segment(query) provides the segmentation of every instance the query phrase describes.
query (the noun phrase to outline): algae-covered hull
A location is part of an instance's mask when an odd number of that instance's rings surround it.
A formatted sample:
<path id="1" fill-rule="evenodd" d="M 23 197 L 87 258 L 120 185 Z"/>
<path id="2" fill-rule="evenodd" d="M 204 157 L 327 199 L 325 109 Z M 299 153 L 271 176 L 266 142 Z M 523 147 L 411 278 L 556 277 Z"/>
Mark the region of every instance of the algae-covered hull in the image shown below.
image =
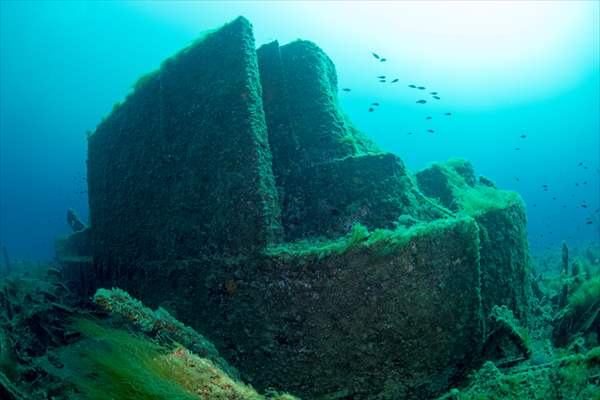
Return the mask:
<path id="1" fill-rule="evenodd" d="M 313 42 L 297 41 L 281 47 L 276 41 L 255 50 L 251 24 L 240 17 L 165 61 L 161 69 L 143 79 L 124 103 L 112 112 L 89 138 L 88 169 L 91 228 L 83 233 L 91 239 L 88 250 L 74 249 L 73 256 L 94 256 L 90 262 L 67 263 L 66 274 L 81 293 L 108 285 L 123 288 L 152 306 L 165 305 L 185 322 L 207 336 L 248 381 L 262 390 L 273 386 L 306 398 L 430 398 L 454 385 L 482 360 L 489 314 L 494 305 L 506 305 L 525 323 L 530 269 L 523 204 L 518 196 L 477 182 L 470 163 L 455 160 L 440 169 L 438 186 L 430 186 L 424 172 L 410 173 L 398 156 L 382 152 L 348 120 L 337 104 L 337 79 L 334 64 Z M 436 190 L 446 184 L 445 204 Z"/>

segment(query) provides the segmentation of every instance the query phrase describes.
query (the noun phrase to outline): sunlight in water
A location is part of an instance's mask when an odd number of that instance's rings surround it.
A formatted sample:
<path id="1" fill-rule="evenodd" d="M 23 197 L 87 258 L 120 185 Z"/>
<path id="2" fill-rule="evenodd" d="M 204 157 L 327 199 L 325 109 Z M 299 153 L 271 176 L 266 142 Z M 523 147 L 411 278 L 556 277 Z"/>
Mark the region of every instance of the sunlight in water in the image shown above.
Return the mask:
<path id="1" fill-rule="evenodd" d="M 497 104 L 517 98 L 522 102 L 560 93 L 577 85 L 597 64 L 599 2 L 592 1 L 368 1 L 330 2 L 292 1 L 286 2 L 230 2 L 214 4 L 202 2 L 182 3 L 178 10 L 159 2 L 133 3 L 158 17 L 164 18 L 195 32 L 199 31 L 212 15 L 234 16 L 243 13 L 255 23 L 258 44 L 277 36 L 282 43 L 300 37 L 318 42 L 346 72 L 364 71 L 372 60 L 368 56 L 373 50 L 386 56 L 390 68 L 417 79 L 435 79 L 438 88 L 449 89 L 462 94 L 462 102 Z"/>

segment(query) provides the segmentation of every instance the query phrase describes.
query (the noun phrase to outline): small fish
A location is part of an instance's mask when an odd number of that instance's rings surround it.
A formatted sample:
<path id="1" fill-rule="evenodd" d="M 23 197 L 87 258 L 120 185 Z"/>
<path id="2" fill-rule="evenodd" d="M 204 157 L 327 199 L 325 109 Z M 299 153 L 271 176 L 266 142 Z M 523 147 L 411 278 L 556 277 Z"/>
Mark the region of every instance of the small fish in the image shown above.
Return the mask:
<path id="1" fill-rule="evenodd" d="M 433 118 L 431 116 L 427 116 L 426 119 L 426 120 L 430 120 Z"/>
<path id="2" fill-rule="evenodd" d="M 584 181 L 583 184 L 586 185 L 587 183 L 587 181 Z"/>
<path id="3" fill-rule="evenodd" d="M 380 62 L 385 62 L 386 60 L 386 58 L 382 58 L 381 57 Z"/>
<path id="4" fill-rule="evenodd" d="M 453 115 L 449 112 L 446 112 L 444 115 L 448 116 Z"/>
<path id="5" fill-rule="evenodd" d="M 587 222 L 586 220 L 586 225 L 590 225 L 594 222 L 592 220 L 588 220 Z"/>
<path id="6" fill-rule="evenodd" d="M 399 80 L 400 79 L 396 78 L 392 80 L 391 83 L 395 83 L 399 81 Z"/>
<path id="7" fill-rule="evenodd" d="M 436 132 L 432 129 L 431 129 L 426 130 L 430 133 L 433 133 Z"/>
<path id="8" fill-rule="evenodd" d="M 440 100 L 440 97 L 438 96 L 432 96 L 434 99 L 439 100 Z"/>
<path id="9" fill-rule="evenodd" d="M 386 82 L 386 79 L 383 79 L 379 80 L 379 82 L 384 83 Z"/>
<path id="10" fill-rule="evenodd" d="M 552 197 L 552 200 L 556 200 L 556 197 Z"/>
<path id="11" fill-rule="evenodd" d="M 411 84 L 407 86 L 411 88 L 416 88 L 416 86 L 417 85 Z"/>
<path id="12" fill-rule="evenodd" d="M 439 93 L 437 92 L 430 92 L 431 95 L 436 95 Z"/>
<path id="13" fill-rule="evenodd" d="M 544 188 L 548 188 L 548 185 L 546 184 L 540 185 Z"/>
<path id="14" fill-rule="evenodd" d="M 575 187 L 576 185 L 578 188 L 579 184 L 580 183 L 575 183 Z"/>
<path id="15" fill-rule="evenodd" d="M 380 79 L 384 79 L 387 77 L 385 75 L 381 75 L 376 78 Z"/>
<path id="16" fill-rule="evenodd" d="M 371 106 L 368 111 L 371 112 L 375 111 L 374 110 L 373 106 L 372 108 Z"/>
<path id="17" fill-rule="evenodd" d="M 381 104 L 377 102 L 375 102 L 370 105 L 374 106 L 378 106 Z"/>
<path id="18" fill-rule="evenodd" d="M 533 204 L 532 207 L 537 207 L 537 205 L 535 204 Z"/>
<path id="19" fill-rule="evenodd" d="M 586 208 L 589 207 L 585 204 L 582 204 L 581 206 L 582 208 Z"/>
<path id="20" fill-rule="evenodd" d="M 411 135 L 413 134 L 413 132 L 409 132 L 406 134 Z"/>
<path id="21" fill-rule="evenodd" d="M 421 104 L 425 104 L 426 102 L 427 101 L 422 99 L 417 101 L 416 102 L 416 103 Z"/>
<path id="22" fill-rule="evenodd" d="M 517 151 L 521 149 L 519 147 L 515 147 L 516 152 Z"/>
<path id="23" fill-rule="evenodd" d="M 352 90 L 349 88 L 342 88 L 342 90 L 346 92 L 350 92 Z"/>
<path id="24" fill-rule="evenodd" d="M 583 164 L 583 162 L 579 162 L 578 165 L 578 166 L 582 166 Z"/>
<path id="25" fill-rule="evenodd" d="M 586 166 L 582 167 L 586 170 L 588 169 L 588 166 Z"/>
<path id="26" fill-rule="evenodd" d="M 519 177 L 517 177 L 515 178 L 518 183 L 520 181 Z"/>
<path id="27" fill-rule="evenodd" d="M 427 88 L 423 86 L 418 86 L 420 87 L 416 87 L 420 90 L 424 90 Z"/>
<path id="28" fill-rule="evenodd" d="M 380 59 L 380 56 L 377 54 L 373 52 L 372 54 L 374 58 L 379 59 Z"/>

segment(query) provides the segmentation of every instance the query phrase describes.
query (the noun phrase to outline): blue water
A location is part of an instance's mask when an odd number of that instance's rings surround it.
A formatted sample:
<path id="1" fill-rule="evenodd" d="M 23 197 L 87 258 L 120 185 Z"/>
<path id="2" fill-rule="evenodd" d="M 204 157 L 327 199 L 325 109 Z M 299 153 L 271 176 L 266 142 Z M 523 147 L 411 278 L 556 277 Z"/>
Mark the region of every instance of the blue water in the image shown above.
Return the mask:
<path id="1" fill-rule="evenodd" d="M 0 241 L 14 258 L 48 259 L 53 255 L 53 237 L 69 232 L 64 214 L 72 206 L 87 221 L 87 200 L 85 176 L 86 136 L 117 101 L 123 99 L 139 76 L 158 67 L 161 61 L 189 43 L 203 31 L 215 27 L 241 14 L 253 21 L 258 46 L 277 38 L 282 44 L 300 37 L 318 43 L 336 63 L 340 86 L 353 89 L 339 94 L 341 105 L 355 123 L 385 150 L 399 154 L 410 169 L 420 169 L 432 162 L 460 156 L 471 160 L 477 171 L 496 182 L 499 187 L 519 191 L 527 204 L 530 238 L 534 251 L 556 246 L 563 240 L 575 243 L 600 240 L 600 60 L 600 8 L 598 2 L 534 2 L 523 5 L 497 2 L 362 3 L 272 2 L 195 2 L 171 3 L 147 2 L 0 2 Z M 373 101 L 381 104 L 374 113 L 367 110 Z M 388 59 L 384 64 L 371 55 L 372 51 Z M 432 99 L 428 92 L 439 91 L 441 100 Z M 411 84 L 427 86 L 424 91 L 407 87 Z M 387 83 L 378 82 L 378 75 L 387 75 Z M 415 103 L 423 97 L 427 104 Z"/>

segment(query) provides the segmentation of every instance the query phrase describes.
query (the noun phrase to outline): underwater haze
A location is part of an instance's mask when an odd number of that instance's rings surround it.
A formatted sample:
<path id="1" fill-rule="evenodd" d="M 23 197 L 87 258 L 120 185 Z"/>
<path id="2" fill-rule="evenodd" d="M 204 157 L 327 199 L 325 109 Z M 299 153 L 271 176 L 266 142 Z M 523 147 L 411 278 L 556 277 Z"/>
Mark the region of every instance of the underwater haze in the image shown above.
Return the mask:
<path id="1" fill-rule="evenodd" d="M 201 400 L 474 400 L 489 399 L 600 400 L 600 1 L 180 1 L 0 1 L 0 398 L 74 400 L 154 399 Z"/>
<path id="2" fill-rule="evenodd" d="M 244 14 L 253 23 L 257 46 L 276 39 L 284 43 L 300 38 L 316 42 L 334 61 L 338 75 L 339 101 L 351 120 L 384 150 L 397 154 L 413 172 L 432 162 L 461 157 L 471 161 L 478 172 L 495 182 L 498 187 L 517 191 L 526 202 L 530 243 L 534 252 L 557 247 L 563 240 L 573 244 L 600 241 L 600 2 L 578 1 L 302 2 L 203 2 L 1 1 L 0 16 L 0 240 L 12 258 L 47 259 L 54 257 L 54 238 L 69 232 L 65 211 L 72 206 L 87 223 L 88 209 L 86 174 L 87 131 L 92 131 L 118 100 L 124 99 L 140 76 L 159 67 L 160 63 L 206 31 Z"/>

